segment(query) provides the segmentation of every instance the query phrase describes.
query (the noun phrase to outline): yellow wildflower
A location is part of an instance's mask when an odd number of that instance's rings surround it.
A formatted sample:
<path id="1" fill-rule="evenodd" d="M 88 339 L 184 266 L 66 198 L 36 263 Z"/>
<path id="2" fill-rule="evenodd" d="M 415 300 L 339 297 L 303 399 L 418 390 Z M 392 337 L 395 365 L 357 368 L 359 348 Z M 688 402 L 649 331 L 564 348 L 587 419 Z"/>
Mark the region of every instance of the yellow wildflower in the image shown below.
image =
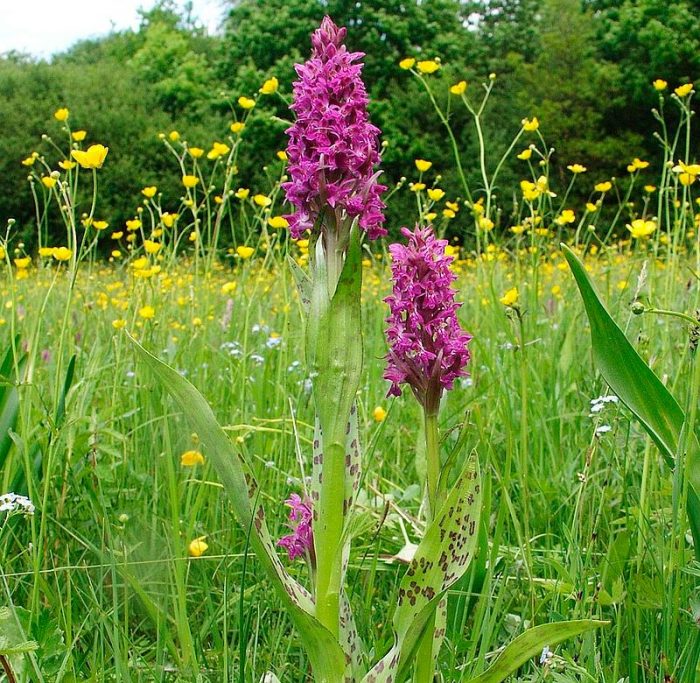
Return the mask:
<path id="1" fill-rule="evenodd" d="M 245 128 L 245 123 L 235 121 L 237 122 L 232 122 L 230 125 L 230 131 L 235 134 L 240 134 Z"/>
<path id="2" fill-rule="evenodd" d="M 115 330 L 119 330 L 125 328 L 127 323 L 126 324 L 126 320 L 122 319 L 116 319 L 112 321 L 112 326 Z"/>
<path id="3" fill-rule="evenodd" d="M 521 122 L 523 129 L 527 132 L 533 132 L 538 130 L 539 126 L 539 121 L 537 117 L 533 117 L 532 119 L 524 118 Z"/>
<path id="4" fill-rule="evenodd" d="M 693 90 L 693 83 L 688 83 L 677 87 L 674 91 L 677 96 L 682 98 L 690 94 Z"/>
<path id="5" fill-rule="evenodd" d="M 55 186 L 57 182 L 57 178 L 56 178 L 49 176 L 42 176 L 41 181 L 44 186 L 48 189 L 53 189 Z"/>
<path id="6" fill-rule="evenodd" d="M 289 227 L 289 223 L 288 223 L 287 219 L 282 216 L 273 216 L 268 219 L 268 225 L 273 228 L 277 228 L 281 229 Z"/>
<path id="7" fill-rule="evenodd" d="M 626 226 L 630 232 L 633 239 L 640 239 L 648 237 L 655 231 L 657 226 L 654 220 L 636 219 Z"/>
<path id="8" fill-rule="evenodd" d="M 440 64 L 435 60 L 425 60 L 417 62 L 417 68 L 420 73 L 425 74 L 433 74 L 440 68 Z"/>
<path id="9" fill-rule="evenodd" d="M 87 131 L 83 130 L 79 130 L 72 132 L 71 136 L 73 140 L 77 142 L 81 142 L 84 141 L 87 135 Z"/>
<path id="10" fill-rule="evenodd" d="M 598 183 L 594 186 L 594 190 L 598 192 L 605 193 L 611 190 L 613 184 L 609 181 L 606 181 Z"/>
<path id="11" fill-rule="evenodd" d="M 640 159 L 635 157 L 631 163 L 627 167 L 627 171 L 632 173 L 638 170 L 643 170 L 649 166 L 649 162 Z"/>
<path id="12" fill-rule="evenodd" d="M 233 293 L 237 287 L 237 282 L 233 281 L 231 281 L 224 283 L 221 288 L 221 293 L 227 295 Z"/>
<path id="13" fill-rule="evenodd" d="M 58 162 L 59 167 L 60 167 L 64 170 L 68 171 L 73 169 L 76 165 L 76 162 L 75 162 L 68 160 L 63 160 Z"/>
<path id="14" fill-rule="evenodd" d="M 265 81 L 261 87 L 259 91 L 261 94 L 268 95 L 274 94 L 278 90 L 279 82 L 277 78 L 273 76 Z"/>
<path id="15" fill-rule="evenodd" d="M 644 188 L 643 188 L 645 192 L 650 194 L 656 191 L 656 186 L 649 184 L 644 186 Z"/>
<path id="16" fill-rule="evenodd" d="M 32 152 L 29 156 L 22 160 L 22 165 L 27 166 L 32 166 L 35 162 L 39 155 L 37 152 Z"/>
<path id="17" fill-rule="evenodd" d="M 182 175 L 182 183 L 186 189 L 190 189 L 194 188 L 199 182 L 199 178 L 194 175 Z"/>
<path id="18" fill-rule="evenodd" d="M 188 467 L 192 467 L 196 465 L 204 464 L 204 458 L 201 452 L 194 450 L 189 450 L 184 452 L 181 456 L 180 462 L 182 466 Z"/>
<path id="19" fill-rule="evenodd" d="M 238 98 L 238 103 L 240 107 L 246 110 L 249 110 L 255 107 L 256 102 L 254 99 L 243 96 Z"/>
<path id="20" fill-rule="evenodd" d="M 487 217 L 481 216 L 478 221 L 478 225 L 479 229 L 484 230 L 482 231 L 488 232 L 492 230 L 494 226 L 494 222 Z"/>
<path id="21" fill-rule="evenodd" d="M 455 84 L 450 87 L 450 93 L 458 96 L 464 94 L 467 88 L 467 82 L 463 80 Z"/>
<path id="22" fill-rule="evenodd" d="M 64 122 L 68 119 L 69 115 L 69 110 L 66 108 L 60 108 L 54 112 L 54 118 L 60 122 Z"/>
<path id="23" fill-rule="evenodd" d="M 144 305 L 146 306 L 141 307 L 138 312 L 140 317 L 147 320 L 152 319 L 155 315 L 155 308 L 149 305 Z"/>
<path id="24" fill-rule="evenodd" d="M 426 187 L 425 183 L 419 182 L 415 182 L 417 183 L 410 183 L 409 186 L 409 190 L 414 192 L 418 192 L 424 190 Z"/>
<path id="25" fill-rule="evenodd" d="M 376 406 L 374 409 L 372 414 L 375 421 L 380 423 L 384 421 L 387 415 L 387 411 L 381 406 Z"/>
<path id="26" fill-rule="evenodd" d="M 54 251 L 54 247 L 40 247 L 38 251 L 40 257 L 45 258 L 50 257 L 52 256 Z"/>
<path id="27" fill-rule="evenodd" d="M 515 307 L 518 301 L 519 295 L 518 288 L 514 287 L 507 290 L 503 296 L 499 299 L 500 303 L 508 307 Z"/>
<path id="28" fill-rule="evenodd" d="M 558 217 L 554 221 L 556 224 L 561 226 L 575 222 L 575 214 L 573 210 L 569 209 L 564 209 Z"/>
<path id="29" fill-rule="evenodd" d="M 209 546 L 204 540 L 206 537 L 205 535 L 194 540 L 189 544 L 188 548 L 188 552 L 190 556 L 196 558 L 202 556 L 207 550 Z"/>
<path id="30" fill-rule="evenodd" d="M 144 249 L 148 254 L 153 255 L 159 252 L 162 246 L 161 243 L 146 239 L 144 242 Z"/>
<path id="31" fill-rule="evenodd" d="M 580 174 L 586 172 L 587 168 L 579 163 L 574 163 L 576 164 L 568 165 L 566 168 L 574 174 Z"/>
<path id="32" fill-rule="evenodd" d="M 256 194 L 253 198 L 254 203 L 261 207 L 266 207 L 270 205 L 272 201 L 268 196 L 261 194 Z"/>
<path id="33" fill-rule="evenodd" d="M 196 159 L 201 157 L 204 153 L 204 149 L 197 147 L 190 147 L 189 146 L 188 151 L 191 156 Z"/>
<path id="34" fill-rule="evenodd" d="M 517 158 L 521 160 L 528 160 L 531 158 L 532 154 L 532 150 L 531 148 L 527 148 L 518 154 L 517 153 Z"/>
<path id="35" fill-rule="evenodd" d="M 276 153 L 277 158 L 282 161 L 286 161 L 288 160 L 288 156 L 286 152 L 287 151 L 281 150 Z"/>
<path id="36" fill-rule="evenodd" d="M 131 219 L 126 221 L 126 226 L 127 230 L 132 232 L 137 230 L 142 227 L 142 223 L 140 219 Z"/>
<path id="37" fill-rule="evenodd" d="M 63 246 L 52 249 L 52 256 L 58 261 L 68 261 L 71 257 L 73 251 L 64 246 Z"/>
<path id="38" fill-rule="evenodd" d="M 666 89 L 668 84 L 667 81 L 659 78 L 660 79 L 655 79 L 652 83 L 654 89 L 660 92 Z"/>
<path id="39" fill-rule="evenodd" d="M 587 202 L 586 204 L 586 208 L 587 212 L 592 213 L 596 212 L 598 208 L 599 207 L 595 204 L 591 202 Z"/>
<path id="40" fill-rule="evenodd" d="M 245 188 L 240 188 L 235 192 L 234 196 L 240 200 L 244 200 L 248 198 L 250 191 L 249 189 Z"/>
<path id="41" fill-rule="evenodd" d="M 254 248 L 247 246 L 240 246 L 236 248 L 236 254 L 241 258 L 245 260 L 251 257 L 255 251 Z"/>
<path id="42" fill-rule="evenodd" d="M 415 165 L 418 171 L 422 173 L 428 171 L 432 166 L 432 162 L 422 159 L 415 159 Z"/>
<path id="43" fill-rule="evenodd" d="M 445 193 L 442 189 L 438 188 L 430 188 L 427 193 L 429 197 L 432 201 L 440 201 L 444 197 Z"/>
<path id="44" fill-rule="evenodd" d="M 31 257 L 27 256 L 25 257 L 15 258 L 14 263 L 17 268 L 21 270 L 27 269 L 31 262 Z"/>
<path id="45" fill-rule="evenodd" d="M 97 230 L 101 231 L 102 230 L 106 229 L 109 225 L 108 221 L 102 220 L 95 220 L 91 221 L 91 226 Z"/>
<path id="46" fill-rule="evenodd" d="M 402 69 L 407 70 L 412 69 L 416 62 L 415 58 L 403 58 L 399 63 L 399 67 Z"/>
<path id="47" fill-rule="evenodd" d="M 155 186 L 150 186 L 143 188 L 141 192 L 147 198 L 153 198 L 157 192 L 157 187 Z"/>
<path id="48" fill-rule="evenodd" d="M 174 213 L 164 212 L 161 216 L 161 220 L 164 226 L 168 228 L 172 228 L 178 218 L 178 214 Z"/>
<path id="49" fill-rule="evenodd" d="M 230 151 L 230 147 L 224 143 L 218 142 L 214 142 L 211 150 L 207 154 L 207 159 L 214 160 L 226 154 Z"/>
<path id="50" fill-rule="evenodd" d="M 87 150 L 72 150 L 71 155 L 80 165 L 82 167 L 88 169 L 98 169 L 102 167 L 108 152 L 109 148 L 100 144 L 90 145 Z"/>
<path id="51" fill-rule="evenodd" d="M 171 141 L 174 142 L 178 141 L 180 138 L 180 133 L 176 130 L 174 130 L 170 132 L 168 136 Z"/>

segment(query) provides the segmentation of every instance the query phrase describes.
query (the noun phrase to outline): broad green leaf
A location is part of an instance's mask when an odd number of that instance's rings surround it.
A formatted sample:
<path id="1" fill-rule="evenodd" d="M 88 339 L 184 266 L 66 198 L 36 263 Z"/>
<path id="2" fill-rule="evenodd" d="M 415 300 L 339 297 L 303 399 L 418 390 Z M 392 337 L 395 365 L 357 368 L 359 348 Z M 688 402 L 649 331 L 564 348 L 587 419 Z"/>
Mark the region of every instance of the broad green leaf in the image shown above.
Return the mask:
<path id="1" fill-rule="evenodd" d="M 607 625 L 610 622 L 595 620 L 576 620 L 572 621 L 545 624 L 529 629 L 509 643 L 487 670 L 476 678 L 470 679 L 468 683 L 500 683 L 516 671 L 530 659 L 540 654 L 546 645 L 551 647 L 563 641 L 591 630 Z"/>
<path id="2" fill-rule="evenodd" d="M 184 413 L 201 440 L 232 504 L 235 516 L 244 530 L 250 529 L 250 543 L 260 563 L 275 587 L 291 619 L 299 632 L 317 679 L 329 683 L 342 680 L 345 667 L 345 657 L 339 645 L 330 632 L 317 621 L 313 602 L 308 592 L 286 572 L 280 560 L 268 531 L 262 506 L 252 504 L 256 500 L 257 484 L 250 469 L 218 423 L 209 404 L 194 386 L 177 372 L 151 354 L 131 338 L 137 353 Z"/>
<path id="3" fill-rule="evenodd" d="M 394 643 L 391 649 L 371 670 L 363 679 L 363 683 L 381 683 L 400 679 L 411 663 L 411 659 L 427 625 L 432 623 L 432 616 L 446 592 L 466 571 L 477 547 L 480 516 L 482 507 L 482 490 L 476 454 L 472 453 L 433 522 L 428 528 L 399 586 L 399 602 L 393 618 L 394 634 Z"/>
<path id="4" fill-rule="evenodd" d="M 563 250 L 579 288 L 590 324 L 594 362 L 605 380 L 613 391 L 632 412 L 660 449 L 669 466 L 673 467 L 681 438 L 685 416 L 677 401 L 639 355 L 607 311 L 583 265 L 571 249 L 562 244 Z M 700 445 L 695 434 L 690 434 L 687 439 L 686 475 L 691 486 L 688 495 L 687 510 L 693 536 L 696 557 L 700 558 L 700 455 Z"/>

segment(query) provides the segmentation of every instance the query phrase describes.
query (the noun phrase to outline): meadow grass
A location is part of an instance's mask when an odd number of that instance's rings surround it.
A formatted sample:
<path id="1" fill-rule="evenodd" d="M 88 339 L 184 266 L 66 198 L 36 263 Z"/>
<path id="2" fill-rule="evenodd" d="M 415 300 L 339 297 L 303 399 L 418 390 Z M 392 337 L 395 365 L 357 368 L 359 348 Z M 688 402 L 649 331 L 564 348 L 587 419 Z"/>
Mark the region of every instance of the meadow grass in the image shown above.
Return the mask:
<path id="1" fill-rule="evenodd" d="M 305 264 L 309 244 L 269 225 L 280 186 L 275 176 L 261 201 L 243 196 L 243 208 L 220 215 L 214 189 L 193 200 L 189 187 L 176 213 L 190 213 L 178 239 L 164 227 L 159 197 L 147 198 L 132 240 L 107 262 L 95 257 L 90 235 L 97 195 L 85 220 L 72 203 L 63 212 L 69 257 L 51 251 L 20 268 L 11 262 L 25 257 L 21 247 L 6 241 L 0 330 L 10 361 L 3 406 L 17 400 L 17 418 L 3 424 L 1 490 L 27 494 L 38 508 L 33 516 L 10 516 L 0 526 L 0 601 L 6 638 L 37 643 L 7 657 L 18 680 L 256 681 L 269 669 L 285 680 L 306 680 L 310 670 L 297 637 L 252 555 L 207 459 L 192 467 L 181 465 L 181 455 L 202 445 L 135 355 L 125 329 L 199 388 L 254 467 L 274 537 L 286 534 L 284 499 L 308 477 L 314 420 L 298 299 L 286 256 Z M 611 620 L 607 629 L 564 643 L 521 669 L 519 681 L 697 681 L 700 649 L 698 575 L 685 518 L 677 510 L 678 484 L 652 443 L 619 402 L 591 402 L 609 392 L 593 369 L 587 323 L 577 290 L 558 246 L 560 236 L 577 245 L 613 316 L 683 406 L 689 393 L 693 349 L 687 324 L 669 316 L 633 313 L 632 303 L 691 314 L 700 306 L 697 278 L 699 257 L 692 189 L 664 166 L 656 196 L 647 191 L 633 213 L 624 187 L 605 220 L 587 208 L 577 224 L 562 218 L 569 190 L 556 208 L 544 188 L 513 217 L 513 228 L 498 236 L 483 219 L 502 214 L 474 198 L 460 206 L 481 236 L 476 248 L 455 246 L 461 322 L 474 335 L 470 376 L 449 393 L 441 414 L 444 454 L 464 437 L 462 453 L 477 452 L 487 483 L 489 550 L 482 575 L 470 573 L 451 594 L 447 642 L 440 660 L 445 681 L 479 673 L 496 650 L 529 625 L 588 617 Z M 359 501 L 369 520 L 351 555 L 349 587 L 360 630 L 382 655 L 391 643 L 391 612 L 403 567 L 394 557 L 409 542 L 417 543 L 423 528 L 417 406 L 406 397 L 388 400 L 383 378 L 385 298 L 390 288 L 386 251 L 367 249 L 363 263 L 364 374 L 358 402 L 365 471 Z M 650 233 L 637 239 L 611 237 L 614 226 L 653 214 L 659 221 Z M 192 163 L 203 187 L 209 183 L 172 134 L 167 141 L 181 164 Z M 414 187 L 419 221 L 440 203 Z M 229 252 L 220 260 L 214 250 L 227 220 L 233 228 Z M 229 156 L 219 183 L 232 198 L 234 156 Z M 38 203 L 39 226 L 45 226 L 53 190 L 42 183 L 47 193 Z M 163 245 L 149 252 L 145 239 Z M 534 185 L 541 170 L 531 167 Z M 233 141 L 225 154 L 238 153 Z"/>

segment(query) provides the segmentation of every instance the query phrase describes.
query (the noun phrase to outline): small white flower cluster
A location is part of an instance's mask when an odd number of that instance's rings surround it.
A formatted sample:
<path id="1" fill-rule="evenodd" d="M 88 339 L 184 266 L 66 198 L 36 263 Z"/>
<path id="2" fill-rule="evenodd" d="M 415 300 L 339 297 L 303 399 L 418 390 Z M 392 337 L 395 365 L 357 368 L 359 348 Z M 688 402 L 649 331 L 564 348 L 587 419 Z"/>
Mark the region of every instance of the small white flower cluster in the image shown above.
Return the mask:
<path id="1" fill-rule="evenodd" d="M 35 507 L 31 500 L 25 496 L 10 492 L 5 494 L 0 495 L 0 513 L 5 512 L 11 514 L 15 513 L 31 515 L 35 512 Z"/>
<path id="2" fill-rule="evenodd" d="M 618 403 L 619 400 L 617 396 L 613 395 L 608 395 L 604 396 L 600 396 L 590 401 L 591 406 L 590 411 L 592 416 L 601 412 L 605 408 L 606 404 L 611 403 Z"/>

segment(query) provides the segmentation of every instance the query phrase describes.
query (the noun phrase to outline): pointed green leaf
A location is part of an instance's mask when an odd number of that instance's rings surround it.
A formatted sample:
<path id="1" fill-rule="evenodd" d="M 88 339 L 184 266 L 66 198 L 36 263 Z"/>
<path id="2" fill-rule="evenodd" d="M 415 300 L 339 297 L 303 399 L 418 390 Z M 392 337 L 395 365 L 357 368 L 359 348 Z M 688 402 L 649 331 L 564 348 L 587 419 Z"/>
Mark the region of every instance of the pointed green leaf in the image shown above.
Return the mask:
<path id="1" fill-rule="evenodd" d="M 576 620 L 572 621 L 545 624 L 529 629 L 509 643 L 487 670 L 476 678 L 470 679 L 469 683 L 500 683 L 516 671 L 530 659 L 540 654 L 546 646 L 551 647 L 565 640 L 594 629 L 607 625 L 608 621 L 588 620 Z"/>
<path id="2" fill-rule="evenodd" d="M 677 401 L 639 355 L 607 311 L 583 265 L 571 249 L 562 244 L 565 256 L 570 266 L 583 300 L 590 325 L 594 360 L 603 377 L 613 391 L 632 412 L 660 449 L 669 466 L 673 468 L 686 416 Z M 687 440 L 686 475 L 691 486 L 688 495 L 687 511 L 693 536 L 696 557 L 700 559 L 700 448 L 696 435 L 690 434 Z"/>
<path id="3" fill-rule="evenodd" d="M 318 680 L 341 681 L 345 667 L 345 657 L 339 645 L 330 632 L 318 622 L 314 615 L 315 608 L 308 592 L 285 571 L 268 531 L 262 506 L 252 504 L 256 500 L 257 484 L 250 469 L 218 423 L 209 404 L 194 386 L 177 372 L 151 354 L 130 337 L 139 356 L 182 410 L 203 443 L 230 500 L 237 520 L 243 529 L 251 529 L 250 543 L 261 565 L 271 580 L 300 635 Z"/>
<path id="4" fill-rule="evenodd" d="M 432 623 L 432 616 L 445 593 L 467 570 L 478 544 L 480 515 L 482 507 L 482 490 L 476 454 L 472 453 L 458 479 L 418 547 L 399 588 L 399 603 L 393 618 L 394 634 L 394 644 L 390 650 L 363 679 L 363 683 L 380 683 L 397 680 L 410 665 L 411 659 L 427 625 Z"/>

